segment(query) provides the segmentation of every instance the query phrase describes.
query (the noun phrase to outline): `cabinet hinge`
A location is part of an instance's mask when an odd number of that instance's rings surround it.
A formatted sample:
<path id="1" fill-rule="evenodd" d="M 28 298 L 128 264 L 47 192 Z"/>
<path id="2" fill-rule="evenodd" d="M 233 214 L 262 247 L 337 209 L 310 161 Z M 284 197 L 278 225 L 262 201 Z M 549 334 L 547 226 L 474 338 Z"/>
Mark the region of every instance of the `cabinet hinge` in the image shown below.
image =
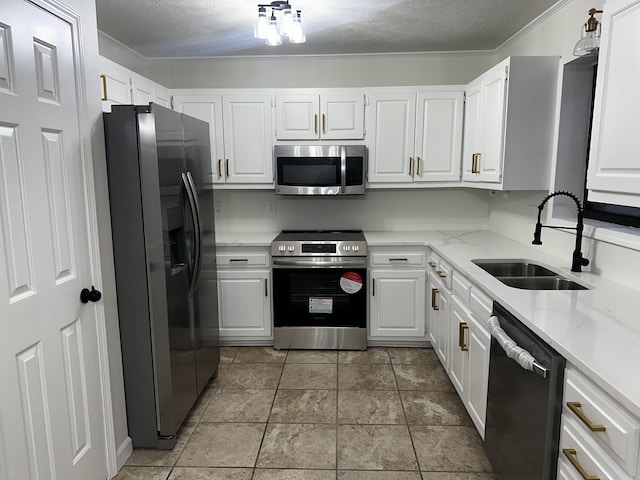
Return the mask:
<path id="1" fill-rule="evenodd" d="M 467 103 L 466 102 L 466 97 L 467 99 L 466 95 L 466 92 L 463 92 L 463 104 Z"/>
<path id="2" fill-rule="evenodd" d="M 365 106 L 369 106 L 370 104 L 370 99 L 368 95 L 365 95 L 364 98 L 364 104 Z"/>
<path id="3" fill-rule="evenodd" d="M 505 82 L 508 78 L 509 70 L 509 66 L 507 65 L 505 65 Z"/>
<path id="4" fill-rule="evenodd" d="M 170 98 L 170 107 L 173 111 L 174 109 L 174 98 L 173 94 Z"/>

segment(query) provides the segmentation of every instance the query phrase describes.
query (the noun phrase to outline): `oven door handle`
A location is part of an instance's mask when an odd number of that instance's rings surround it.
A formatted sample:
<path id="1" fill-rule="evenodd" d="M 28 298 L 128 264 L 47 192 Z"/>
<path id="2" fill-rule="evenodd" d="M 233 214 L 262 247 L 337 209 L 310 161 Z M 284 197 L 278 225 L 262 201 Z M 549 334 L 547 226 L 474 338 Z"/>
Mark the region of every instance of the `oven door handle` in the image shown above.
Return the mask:
<path id="1" fill-rule="evenodd" d="M 272 264 L 274 268 L 300 267 L 301 268 L 321 268 L 344 267 L 353 267 L 366 268 L 366 260 L 362 259 L 343 259 L 328 261 L 322 258 L 317 260 L 305 259 L 303 260 L 286 258 L 288 259 L 272 258 Z"/>
<path id="2" fill-rule="evenodd" d="M 491 316 L 488 321 L 488 325 L 490 330 L 491 336 L 495 338 L 500 346 L 510 358 L 520 365 L 524 369 L 529 370 L 546 379 L 550 371 L 538 362 L 528 351 L 518 346 L 514 340 L 509 337 L 500 324 L 497 316 Z"/>

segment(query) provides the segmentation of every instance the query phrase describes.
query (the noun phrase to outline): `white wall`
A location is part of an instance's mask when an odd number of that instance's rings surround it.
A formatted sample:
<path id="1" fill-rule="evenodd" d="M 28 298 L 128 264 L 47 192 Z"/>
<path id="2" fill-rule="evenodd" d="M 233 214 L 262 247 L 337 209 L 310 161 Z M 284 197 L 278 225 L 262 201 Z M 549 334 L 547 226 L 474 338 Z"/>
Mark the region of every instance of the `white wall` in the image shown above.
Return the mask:
<path id="1" fill-rule="evenodd" d="M 220 231 L 230 232 L 263 231 L 279 231 L 283 229 L 362 229 L 371 231 L 388 230 L 409 230 L 486 229 L 488 214 L 488 192 L 461 188 L 401 191 L 393 190 L 368 190 L 365 195 L 339 198 L 331 197 L 312 197 L 278 196 L 272 191 L 219 190 L 215 192 L 216 216 L 216 228 Z M 275 202 L 275 213 L 269 213 L 268 202 Z"/>

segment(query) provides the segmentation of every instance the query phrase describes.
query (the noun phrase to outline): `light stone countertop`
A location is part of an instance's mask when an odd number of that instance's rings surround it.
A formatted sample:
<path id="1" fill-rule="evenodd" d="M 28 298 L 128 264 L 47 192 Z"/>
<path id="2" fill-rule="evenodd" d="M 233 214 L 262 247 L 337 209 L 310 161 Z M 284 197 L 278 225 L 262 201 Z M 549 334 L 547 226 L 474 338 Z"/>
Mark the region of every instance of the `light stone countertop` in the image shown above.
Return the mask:
<path id="1" fill-rule="evenodd" d="M 270 247 L 272 241 L 280 232 L 215 232 L 215 238 L 216 246 L 221 247 L 225 247 L 229 246 L 234 247 Z M 205 238 L 203 243 L 207 244 L 207 239 Z"/>
<path id="2" fill-rule="evenodd" d="M 426 231 L 422 232 L 365 232 L 368 246 L 429 246 L 471 281 L 473 285 L 500 303 L 532 330 L 636 416 L 640 418 L 640 298 L 640 292 L 588 272 L 576 273 L 570 272 L 571 251 L 567 251 L 566 258 L 545 255 L 544 246 L 534 247 L 525 245 L 488 231 L 474 231 L 444 232 Z M 595 287 L 590 290 L 568 291 L 534 291 L 508 287 L 473 263 L 472 259 L 515 259 L 519 258 L 534 260 L 580 282 Z"/>

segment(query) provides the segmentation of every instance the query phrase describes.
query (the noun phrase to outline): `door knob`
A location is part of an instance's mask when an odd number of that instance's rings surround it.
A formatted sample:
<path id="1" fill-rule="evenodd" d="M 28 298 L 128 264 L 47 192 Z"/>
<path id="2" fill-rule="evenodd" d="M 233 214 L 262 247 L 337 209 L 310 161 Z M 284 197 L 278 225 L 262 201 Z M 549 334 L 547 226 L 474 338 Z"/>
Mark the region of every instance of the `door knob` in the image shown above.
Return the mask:
<path id="1" fill-rule="evenodd" d="M 98 289 L 97 291 L 93 285 L 90 290 L 86 288 L 82 289 L 80 296 L 80 301 L 84 304 L 88 303 L 89 301 L 94 302 L 98 302 L 101 298 L 102 294 Z"/>

